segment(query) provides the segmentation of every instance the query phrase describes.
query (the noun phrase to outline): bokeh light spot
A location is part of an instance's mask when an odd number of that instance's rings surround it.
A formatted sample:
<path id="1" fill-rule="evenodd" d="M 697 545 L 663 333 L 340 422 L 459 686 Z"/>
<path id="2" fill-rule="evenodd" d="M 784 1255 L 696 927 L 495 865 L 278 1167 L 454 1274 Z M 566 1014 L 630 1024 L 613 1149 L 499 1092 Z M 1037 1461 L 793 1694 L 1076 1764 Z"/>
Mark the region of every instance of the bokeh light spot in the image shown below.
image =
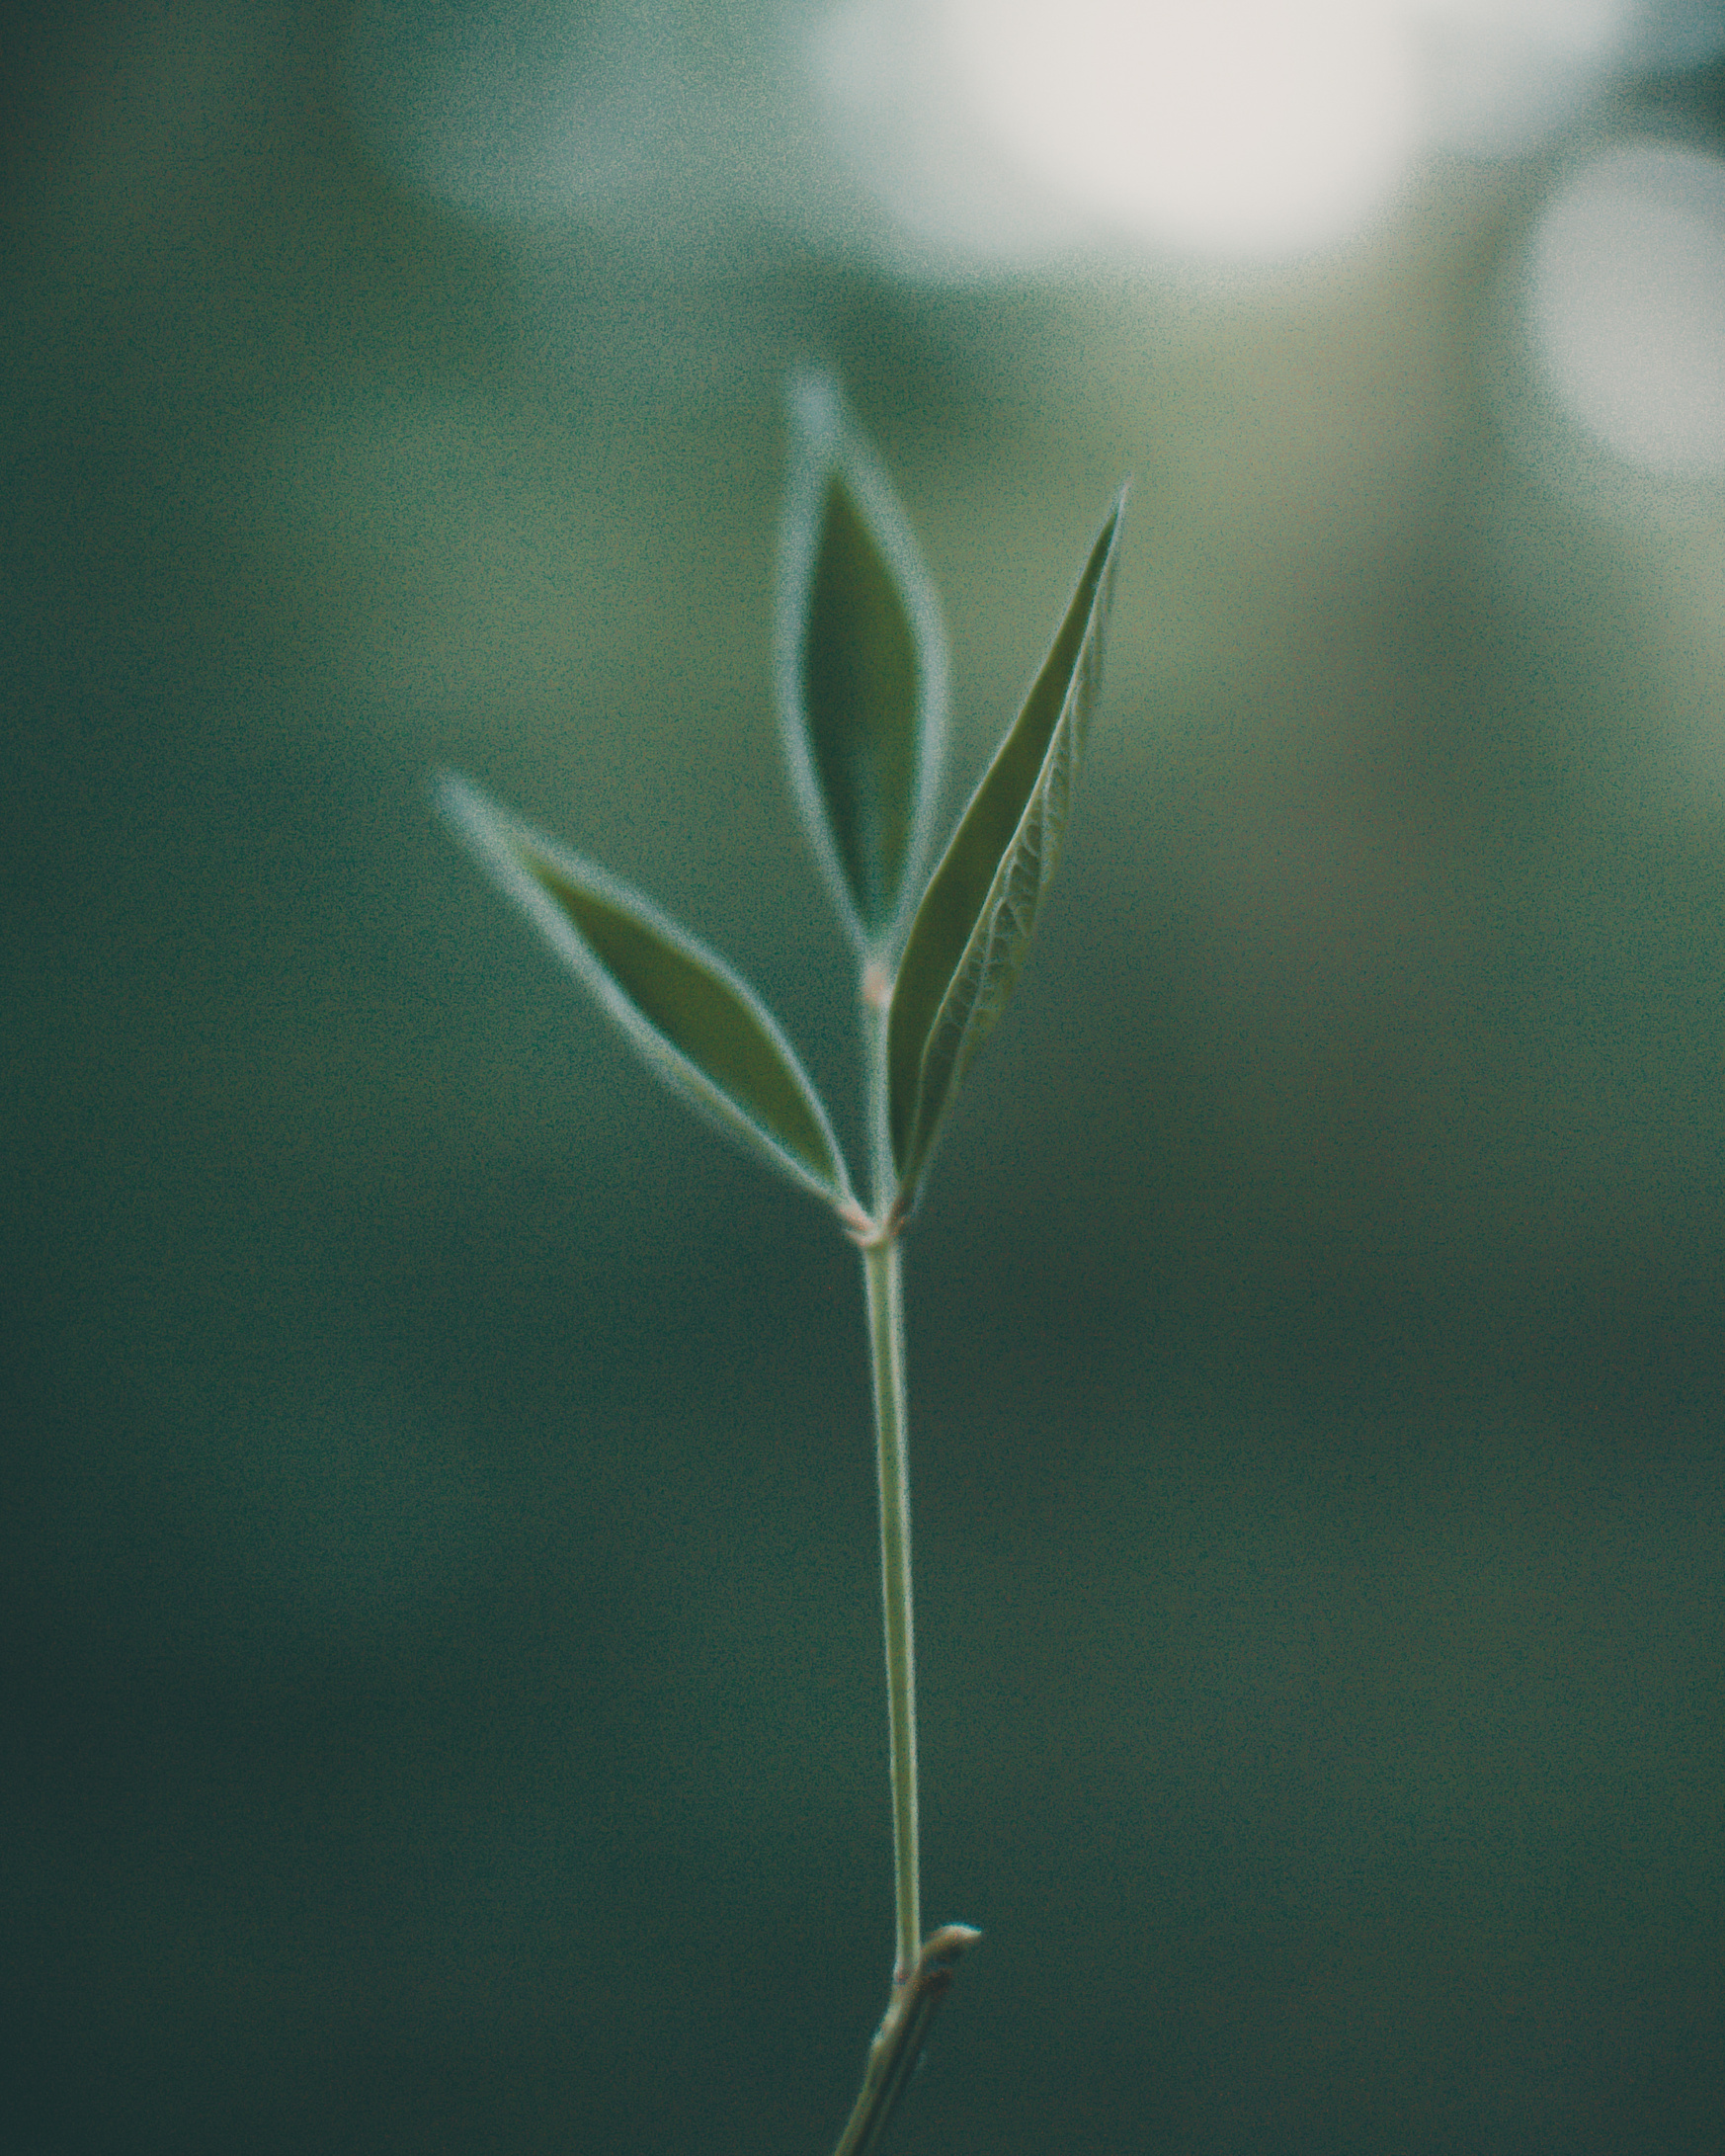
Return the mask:
<path id="1" fill-rule="evenodd" d="M 1291 9 L 1269 0 L 1239 0 L 1207 10 L 1136 0 L 1071 0 L 1059 11 L 1024 0 L 947 0 L 946 24 L 951 59 L 980 124 L 1046 184 L 1109 221 L 1179 248 L 1240 258 L 1276 258 L 1332 243 L 1355 230 L 1392 189 L 1417 144 L 1419 122 L 1413 56 L 1397 11 L 1353 0 Z"/>
<path id="2" fill-rule="evenodd" d="M 1527 325 L 1539 365 L 1572 418 L 1622 460 L 1654 474 L 1693 476 L 1725 468 L 1725 162 L 1701 151 L 1653 143 L 1625 145 L 1596 160 L 1547 204 L 1528 254 Z"/>

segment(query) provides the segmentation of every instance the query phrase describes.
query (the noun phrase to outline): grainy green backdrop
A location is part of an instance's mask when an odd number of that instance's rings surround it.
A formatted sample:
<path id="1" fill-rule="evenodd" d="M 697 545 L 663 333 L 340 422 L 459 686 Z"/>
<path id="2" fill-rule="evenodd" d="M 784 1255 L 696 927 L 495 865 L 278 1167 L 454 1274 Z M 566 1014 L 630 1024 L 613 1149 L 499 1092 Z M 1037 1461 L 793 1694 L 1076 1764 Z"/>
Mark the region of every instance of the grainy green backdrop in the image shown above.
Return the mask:
<path id="1" fill-rule="evenodd" d="M 425 773 L 451 761 L 690 920 L 756 978 L 854 1127 L 847 966 L 782 784 L 768 695 L 783 373 L 808 353 L 838 365 L 922 533 L 955 644 L 954 808 L 1036 660 L 1116 478 L 1137 475 L 1108 694 L 1061 884 L 1018 1004 L 973 1076 L 908 1249 L 929 1915 L 984 1927 L 900 2129 L 907 2150 L 1701 2153 L 1725 2136 L 1720 1807 L 1725 1398 L 1725 520 L 1633 529 L 1592 517 L 1514 460 L 1490 402 L 1493 295 L 1545 165 L 1430 173 L 1369 246 L 1242 297 L 1109 279 L 920 289 L 782 247 L 696 283 L 573 223 L 526 253 L 402 192 L 354 145 L 335 84 L 340 11 L 297 11 L 261 59 L 202 17 L 134 5 L 14 34 L 4 276 L 0 643 L 9 751 L 6 1292 L 2 2143 L 22 2155 L 822 2151 L 849 2105 L 890 1956 L 890 1866 L 865 1370 L 855 1258 L 827 1224 L 659 1096 L 432 821 Z M 1704 141 L 1725 133 L 1719 71 L 1660 86 Z"/>

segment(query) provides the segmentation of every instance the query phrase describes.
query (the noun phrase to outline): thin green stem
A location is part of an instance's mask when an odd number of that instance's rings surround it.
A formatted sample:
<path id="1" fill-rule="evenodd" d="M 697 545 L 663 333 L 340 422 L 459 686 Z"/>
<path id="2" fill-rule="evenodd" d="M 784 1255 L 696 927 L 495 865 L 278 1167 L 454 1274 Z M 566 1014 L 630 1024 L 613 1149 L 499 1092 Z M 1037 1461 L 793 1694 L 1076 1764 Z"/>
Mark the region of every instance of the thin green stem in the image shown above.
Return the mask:
<path id="1" fill-rule="evenodd" d="M 934 2015 L 949 1987 L 957 1960 L 980 1935 L 967 1926 L 947 1925 L 924 1942 L 921 1936 L 913 1620 L 901 1269 L 895 1205 L 897 1184 L 888 1118 L 886 1036 L 891 984 L 883 968 L 870 964 L 862 980 L 862 1026 L 868 1080 L 867 1111 L 873 1173 L 874 1219 L 860 1221 L 876 1422 L 895 1862 L 896 1951 L 891 2000 L 870 2048 L 861 2091 L 835 2156 L 868 2156 L 876 2150 L 916 2064 Z"/>
<path id="2" fill-rule="evenodd" d="M 895 1982 L 905 1982 L 921 1948 L 917 1768 L 907 1424 L 900 1254 L 888 1216 L 897 1186 L 888 1116 L 887 1035 L 892 981 L 877 960 L 867 965 L 860 982 L 874 1212 L 883 1234 L 862 1252 L 872 1370 L 879 1485 L 882 1576 L 888 1693 L 897 1923 Z"/>
<path id="3" fill-rule="evenodd" d="M 879 1482 L 882 1576 L 889 1718 L 896 1895 L 896 1982 L 907 1980 L 921 1947 L 916 1728 L 908 1469 L 899 1245 L 895 1236 L 862 1251 L 872 1362 Z"/>

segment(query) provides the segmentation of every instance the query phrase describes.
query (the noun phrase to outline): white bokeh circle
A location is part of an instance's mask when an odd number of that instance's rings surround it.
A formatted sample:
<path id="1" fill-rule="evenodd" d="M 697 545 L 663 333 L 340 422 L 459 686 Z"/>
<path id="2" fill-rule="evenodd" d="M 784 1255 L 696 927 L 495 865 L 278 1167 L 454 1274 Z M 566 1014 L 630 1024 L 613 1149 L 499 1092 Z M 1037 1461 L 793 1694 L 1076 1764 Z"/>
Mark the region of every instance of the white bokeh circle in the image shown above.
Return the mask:
<path id="1" fill-rule="evenodd" d="M 1178 0 L 1065 0 L 1058 10 L 1034 0 L 944 0 L 948 62 L 970 112 L 989 136 L 1051 191 L 1113 226 L 1176 249 L 1222 257 L 1274 259 L 1341 241 L 1364 223 L 1394 188 L 1419 143 L 1419 103 L 1414 51 L 1399 11 L 1367 0 L 1324 0 L 1293 9 L 1274 0 L 1234 0 L 1201 9 Z"/>
<path id="2" fill-rule="evenodd" d="M 1725 470 L 1725 161 L 1697 149 L 1653 142 L 1624 144 L 1594 160 L 1546 203 L 1526 254 L 1525 322 L 1536 365 L 1570 417 L 1606 450 L 1631 466 L 1658 476 L 1691 477 Z"/>

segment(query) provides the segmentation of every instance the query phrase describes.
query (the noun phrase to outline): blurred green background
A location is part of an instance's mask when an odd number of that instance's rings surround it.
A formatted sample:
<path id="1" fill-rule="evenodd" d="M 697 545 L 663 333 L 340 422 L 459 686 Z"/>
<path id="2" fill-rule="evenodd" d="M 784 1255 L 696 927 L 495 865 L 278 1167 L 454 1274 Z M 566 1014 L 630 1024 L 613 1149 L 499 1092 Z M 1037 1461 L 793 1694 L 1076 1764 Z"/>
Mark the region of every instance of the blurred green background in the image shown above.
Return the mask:
<path id="1" fill-rule="evenodd" d="M 972 1077 L 907 1250 L 929 1914 L 986 1930 L 939 2029 L 899 2145 L 958 2151 L 1697 2151 L 1725 2138 L 1720 1547 L 1725 1519 L 1725 512 L 1607 517 L 1518 454 L 1495 389 L 1503 276 L 1570 137 L 1496 164 L 1431 164 L 1360 244 L 1237 288 L 1123 273 L 914 281 L 844 250 L 747 233 L 697 265 L 593 216 L 513 235 L 414 191 L 355 131 L 343 9 L 127 5 L 10 31 L 0 655 L 10 741 L 4 1881 L 8 2151 L 821 2151 L 839 2130 L 885 1992 L 892 1895 L 869 1422 L 856 1260 L 828 1223 L 660 1095 L 433 821 L 425 775 L 448 762 L 657 896 L 759 982 L 854 1133 L 848 964 L 782 783 L 769 692 L 784 373 L 809 354 L 837 366 L 921 533 L 954 642 L 953 809 L 1036 662 L 1117 477 L 1137 478 L 1103 711 L 1061 883 L 1016 1007 Z M 1725 139 L 1718 64 L 1620 84 L 1595 133 L 1655 124 Z"/>

